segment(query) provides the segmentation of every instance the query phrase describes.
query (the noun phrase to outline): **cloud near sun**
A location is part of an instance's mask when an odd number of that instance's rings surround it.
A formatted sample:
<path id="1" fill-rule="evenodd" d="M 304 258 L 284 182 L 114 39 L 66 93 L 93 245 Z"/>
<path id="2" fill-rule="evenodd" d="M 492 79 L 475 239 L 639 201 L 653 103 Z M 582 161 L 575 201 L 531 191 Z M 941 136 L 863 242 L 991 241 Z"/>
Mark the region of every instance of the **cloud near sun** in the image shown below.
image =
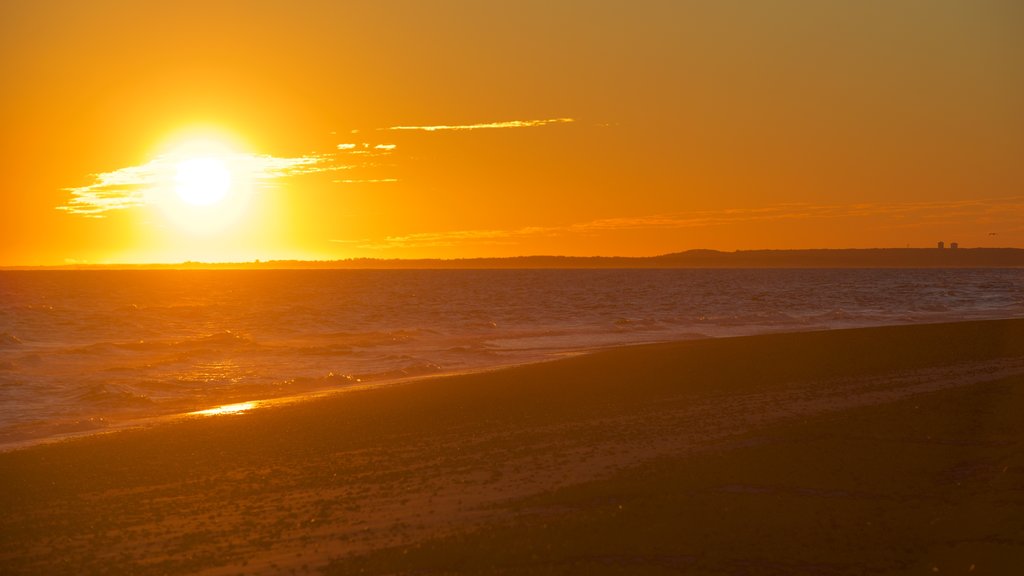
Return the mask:
<path id="1" fill-rule="evenodd" d="M 94 218 L 103 218 L 107 212 L 143 206 L 147 204 L 148 192 L 159 185 L 181 160 L 171 155 L 165 155 L 138 166 L 132 166 L 93 175 L 94 181 L 89 185 L 64 189 L 72 194 L 67 203 L 56 208 L 73 214 Z M 291 158 L 284 158 L 265 155 L 234 153 L 225 158 L 229 162 L 243 164 L 248 167 L 249 177 L 255 181 L 265 181 L 287 177 L 346 169 L 347 165 L 338 164 L 336 158 L 330 155 L 314 155 Z"/>
<path id="2" fill-rule="evenodd" d="M 161 186 L 182 159 L 167 153 L 141 165 L 125 167 L 112 171 L 92 174 L 93 182 L 84 186 L 64 188 L 72 197 L 56 209 L 72 214 L 92 218 L 104 218 L 108 212 L 146 206 L 153 196 L 149 192 Z M 223 159 L 229 163 L 246 166 L 247 177 L 255 183 L 303 175 L 359 168 L 358 158 L 388 155 L 395 151 L 398 145 L 391 143 L 348 143 L 337 144 L 334 151 L 290 158 L 256 154 L 233 152 Z M 405 131 L 462 131 L 467 130 L 540 127 L 551 124 L 575 122 L 573 118 L 555 118 L 551 119 L 519 120 L 457 125 L 393 126 L 376 130 Z M 336 179 L 331 181 L 340 184 L 363 183 L 397 183 L 396 178 L 378 178 L 366 178 Z"/>

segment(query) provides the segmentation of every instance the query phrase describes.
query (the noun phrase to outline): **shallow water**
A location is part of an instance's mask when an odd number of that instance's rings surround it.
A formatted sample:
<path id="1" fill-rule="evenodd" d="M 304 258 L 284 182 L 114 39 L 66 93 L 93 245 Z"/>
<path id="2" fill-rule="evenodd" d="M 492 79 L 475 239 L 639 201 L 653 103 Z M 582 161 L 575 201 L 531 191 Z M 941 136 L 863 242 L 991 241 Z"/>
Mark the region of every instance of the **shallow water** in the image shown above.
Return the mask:
<path id="1" fill-rule="evenodd" d="M 200 410 L 219 405 L 423 375 L 480 369 L 539 360 L 604 346 L 679 339 L 832 328 L 1024 316 L 1024 270 L 465 270 L 97 271 L 0 271 L 0 445 L 103 429 L 136 419 Z"/>

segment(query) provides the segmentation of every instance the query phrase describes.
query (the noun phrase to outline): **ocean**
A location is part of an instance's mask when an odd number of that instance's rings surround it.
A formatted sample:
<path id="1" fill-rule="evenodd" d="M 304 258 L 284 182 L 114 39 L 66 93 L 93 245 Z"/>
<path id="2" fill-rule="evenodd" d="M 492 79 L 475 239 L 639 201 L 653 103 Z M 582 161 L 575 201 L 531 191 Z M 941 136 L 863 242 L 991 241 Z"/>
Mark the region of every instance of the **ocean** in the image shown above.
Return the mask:
<path id="1" fill-rule="evenodd" d="M 86 434 L 227 405 L 310 394 L 424 376 L 485 369 L 537 361 L 618 345 L 777 332 L 976 319 L 1024 317 L 1024 269 L 778 269 L 770 270 L 262 270 L 0 271 L 0 449 L 71 435 Z"/>

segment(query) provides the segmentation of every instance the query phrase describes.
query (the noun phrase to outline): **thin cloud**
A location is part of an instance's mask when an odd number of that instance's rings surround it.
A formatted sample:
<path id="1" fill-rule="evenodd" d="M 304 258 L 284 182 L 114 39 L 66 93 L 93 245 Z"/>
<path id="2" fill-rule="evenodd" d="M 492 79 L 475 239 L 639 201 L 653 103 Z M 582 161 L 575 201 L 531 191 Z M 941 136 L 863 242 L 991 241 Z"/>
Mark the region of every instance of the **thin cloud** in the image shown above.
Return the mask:
<path id="1" fill-rule="evenodd" d="M 167 182 L 169 174 L 173 173 L 178 158 L 166 154 L 141 165 L 126 167 L 106 172 L 92 174 L 92 182 L 87 185 L 62 189 L 70 194 L 70 198 L 56 209 L 70 214 L 92 218 L 104 218 L 110 212 L 146 206 L 153 196 L 150 192 Z M 334 151 L 290 158 L 267 155 L 245 154 L 233 155 L 229 160 L 245 166 L 246 175 L 267 185 L 268 181 L 297 176 L 352 169 L 379 167 L 373 159 L 392 155 L 399 146 L 393 143 L 350 142 L 335 144 Z M 487 129 L 540 127 L 551 124 L 575 122 L 571 117 L 533 120 L 518 120 L 462 125 L 394 126 L 377 130 L 412 131 L 457 131 Z M 394 183 L 398 178 L 334 179 L 337 184 L 373 183 Z M 353 129 L 348 134 L 360 134 L 361 130 Z"/>
<path id="2" fill-rule="evenodd" d="M 484 123 L 460 125 L 439 125 L 417 126 L 394 126 L 382 129 L 384 130 L 399 131 L 424 131 L 428 132 L 441 131 L 460 131 L 486 129 L 517 128 L 538 127 L 551 124 L 564 123 L 570 123 L 576 121 L 572 118 L 555 118 L 553 119 L 531 120 L 518 120 Z"/>
<path id="3" fill-rule="evenodd" d="M 253 171 L 254 176 L 261 179 L 273 179 L 341 170 L 350 168 L 349 166 L 336 164 L 333 157 L 329 155 L 315 155 L 293 158 L 279 158 L 267 155 L 251 155 L 256 167 Z"/>
<path id="4" fill-rule="evenodd" d="M 398 236 L 389 236 L 379 242 L 368 242 L 357 247 L 367 249 L 448 247 L 470 242 L 478 244 L 506 244 L 517 238 L 530 235 L 541 229 L 525 228 L 518 230 L 468 230 L 432 233 L 416 233 Z"/>
<path id="5" fill-rule="evenodd" d="M 848 205 L 783 204 L 769 207 L 714 210 L 644 216 L 600 219 L 561 226 L 537 226 L 512 229 L 482 229 L 416 233 L 404 235 L 389 236 L 379 241 L 362 243 L 359 248 L 379 250 L 402 248 L 448 247 L 466 244 L 509 244 L 527 238 L 585 235 L 603 232 L 637 230 L 678 230 L 769 221 L 794 221 L 875 217 L 884 217 L 888 219 L 882 226 L 890 228 L 911 228 L 949 221 L 954 222 L 968 219 L 980 223 L 1003 223 L 1024 221 L 1024 197 L 941 202 L 895 203 L 864 203 Z M 951 220 L 950 213 L 956 213 L 958 217 Z"/>
<path id="6" fill-rule="evenodd" d="M 332 180 L 332 182 L 337 183 L 344 183 L 348 184 L 353 183 L 392 183 L 400 181 L 396 178 L 381 178 L 379 179 L 340 179 Z"/>
<path id="7" fill-rule="evenodd" d="M 364 142 L 362 143 L 353 143 L 349 142 L 336 145 L 336 149 L 341 153 L 348 155 L 364 155 L 381 156 L 391 154 L 397 148 L 397 144 L 372 144 Z"/>
<path id="8" fill-rule="evenodd" d="M 63 189 L 71 194 L 71 198 L 57 209 L 71 214 L 94 218 L 104 218 L 108 212 L 146 206 L 149 192 L 166 181 L 168 173 L 172 172 L 179 159 L 169 156 L 161 156 L 142 165 L 125 167 L 108 172 L 93 174 L 93 182 L 88 185 Z M 269 155 L 237 154 L 227 157 L 225 161 L 246 166 L 248 174 L 255 180 L 262 181 L 340 170 L 349 167 L 338 164 L 331 155 L 313 155 L 291 158 L 274 157 Z"/>
<path id="9" fill-rule="evenodd" d="M 69 213 L 92 218 L 102 218 L 106 212 L 137 207 L 145 204 L 145 187 L 156 183 L 156 175 L 160 173 L 165 164 L 160 158 L 139 166 L 128 167 L 109 172 L 94 174 L 94 182 L 87 186 L 63 189 L 73 195 L 66 204 L 56 208 Z"/>

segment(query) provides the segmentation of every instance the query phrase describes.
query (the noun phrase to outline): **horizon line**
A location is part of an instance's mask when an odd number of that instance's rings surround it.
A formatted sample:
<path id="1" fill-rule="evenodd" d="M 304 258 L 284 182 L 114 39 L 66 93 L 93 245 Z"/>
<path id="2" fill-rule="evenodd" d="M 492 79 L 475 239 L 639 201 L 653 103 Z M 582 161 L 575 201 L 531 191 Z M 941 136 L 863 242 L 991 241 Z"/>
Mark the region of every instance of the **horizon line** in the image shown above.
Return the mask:
<path id="1" fill-rule="evenodd" d="M 432 263 L 466 263 L 496 261 L 509 262 L 520 260 L 543 260 L 606 261 L 610 260 L 627 261 L 648 261 L 674 257 L 709 255 L 724 256 L 757 253 L 789 253 L 793 255 L 800 253 L 902 252 L 931 253 L 961 253 L 983 251 L 1024 251 L 1022 247 L 944 247 L 932 246 L 928 247 L 817 248 L 774 249 L 770 248 L 723 250 L 700 248 L 645 256 L 595 255 L 584 256 L 572 255 L 540 254 L 508 256 L 492 256 L 396 258 L 371 257 L 367 256 L 329 259 L 279 258 L 265 259 L 212 261 L 192 260 L 165 262 L 100 262 L 74 261 L 57 264 L 0 264 L 0 270 L 49 269 L 103 269 L 107 268 L 162 269 L 216 267 L 255 268 L 267 268 L 277 264 L 288 264 L 312 268 L 318 265 L 335 265 L 369 263 L 380 263 L 394 265 Z"/>

